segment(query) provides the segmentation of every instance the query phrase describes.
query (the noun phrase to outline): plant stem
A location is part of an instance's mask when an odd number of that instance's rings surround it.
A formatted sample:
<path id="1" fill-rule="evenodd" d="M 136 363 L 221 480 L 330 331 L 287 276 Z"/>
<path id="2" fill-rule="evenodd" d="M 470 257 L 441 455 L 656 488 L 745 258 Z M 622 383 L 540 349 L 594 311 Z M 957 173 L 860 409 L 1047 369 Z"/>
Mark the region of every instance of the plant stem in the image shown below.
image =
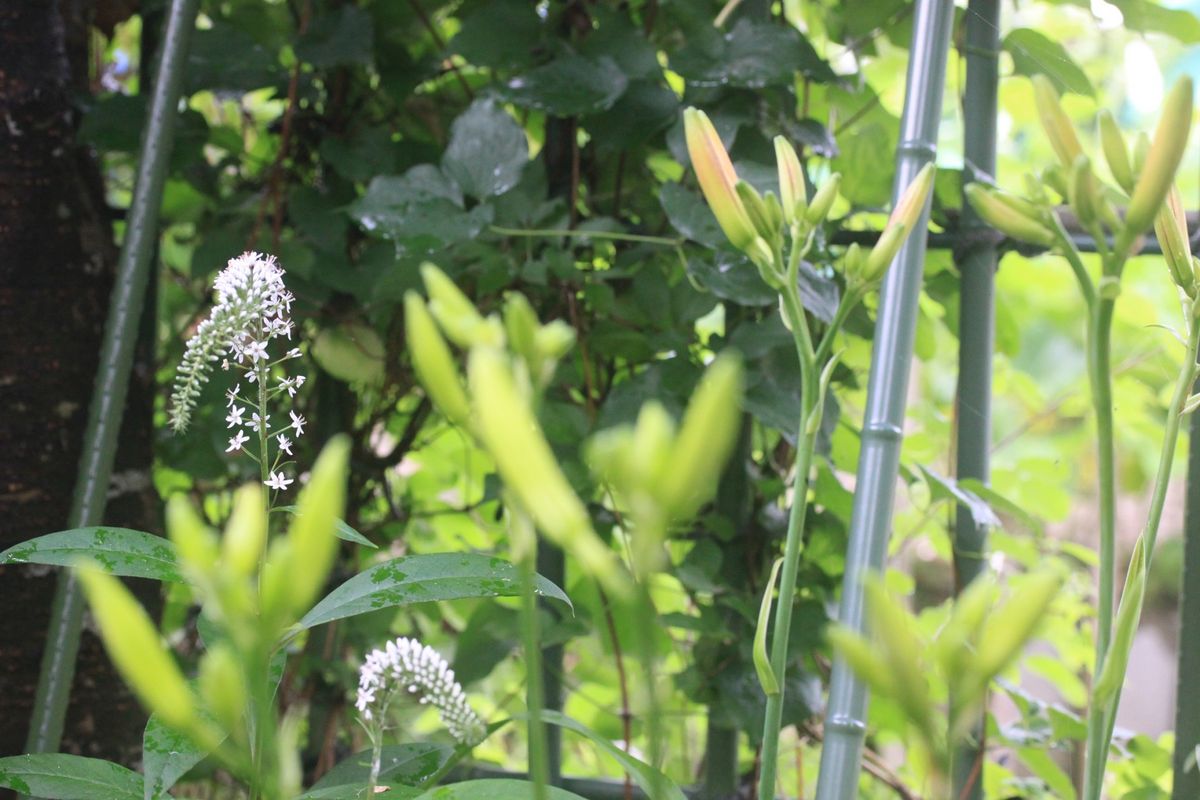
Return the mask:
<path id="1" fill-rule="evenodd" d="M 1097 421 L 1097 432 L 1100 516 L 1100 567 L 1096 635 L 1096 675 L 1100 670 L 1110 642 L 1115 590 L 1115 461 L 1111 358 L 1111 331 L 1115 300 L 1102 297 L 1095 306 L 1090 325 L 1088 348 L 1092 398 Z"/>
<path id="2" fill-rule="evenodd" d="M 647 696 L 646 726 L 648 743 L 648 762 L 657 770 L 663 770 L 663 732 L 661 706 L 657 685 L 655 650 L 655 636 L 657 628 L 657 615 L 649 587 L 650 575 L 646 575 L 639 581 L 636 596 L 636 605 L 632 610 L 635 622 Z M 665 795 L 665 787 L 656 784 L 649 793 L 652 798 Z M 657 782 L 659 777 L 656 773 L 652 778 Z"/>
<path id="3" fill-rule="evenodd" d="M 1166 421 L 1163 441 L 1144 532 L 1145 562 L 1144 569 L 1148 575 L 1164 508 L 1185 404 L 1200 371 L 1197 365 L 1197 358 L 1200 351 L 1200 322 L 1193 319 L 1189 324 L 1189 334 L 1185 360 L 1176 382 Z M 1110 702 L 1102 708 L 1091 707 L 1089 711 L 1084 800 L 1099 800 L 1102 789 L 1108 754 L 1120 697 L 1119 689 Z M 1103 662 L 1098 658 L 1094 675 L 1099 675 Z"/>
<path id="4" fill-rule="evenodd" d="M 802 363 L 801 413 L 797 433 L 794 483 L 779 593 L 776 605 L 770 664 L 779 684 L 779 692 L 767 696 L 758 796 L 762 798 L 773 798 L 776 780 L 779 741 L 786 680 L 786 670 L 791 619 L 807 504 L 808 479 L 819 421 L 810 419 L 817 404 L 816 363 L 813 359 L 807 327 L 794 285 L 788 285 L 783 292 L 785 310 L 792 318 L 793 331 Z"/>
<path id="5" fill-rule="evenodd" d="M 536 594 L 536 574 L 537 540 L 532 520 L 513 503 L 508 503 L 511 522 L 511 533 L 521 580 L 521 605 L 520 624 L 526 663 L 526 701 L 529 718 L 527 728 L 529 777 L 533 784 L 533 800 L 548 800 L 548 771 L 547 744 L 545 726 L 542 717 L 544 698 L 541 651 L 539 640 L 539 612 Z"/>
<path id="6" fill-rule="evenodd" d="M 618 232 L 570 229 L 524 229 L 489 226 L 489 230 L 493 233 L 505 236 L 543 238 L 554 237 L 585 238 L 653 244 L 671 247 L 679 247 L 684 241 L 680 239 Z"/>

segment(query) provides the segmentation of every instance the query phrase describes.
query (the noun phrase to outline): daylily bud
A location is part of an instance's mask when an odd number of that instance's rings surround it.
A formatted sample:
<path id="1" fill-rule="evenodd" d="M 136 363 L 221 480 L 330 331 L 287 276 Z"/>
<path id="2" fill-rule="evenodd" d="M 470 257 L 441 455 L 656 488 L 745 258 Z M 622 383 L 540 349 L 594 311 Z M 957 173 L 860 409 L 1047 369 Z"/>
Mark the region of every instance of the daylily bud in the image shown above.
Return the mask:
<path id="1" fill-rule="evenodd" d="M 807 192 L 802 169 L 795 150 L 783 136 L 776 136 L 774 142 L 779 180 L 781 201 L 784 219 L 789 225 L 797 224 L 804 216 L 807 204 Z"/>
<path id="2" fill-rule="evenodd" d="M 469 404 L 451 352 L 421 297 L 416 292 L 410 291 L 405 294 L 405 317 L 407 341 L 415 373 L 433 402 L 452 423 L 465 427 L 469 424 L 470 414 Z"/>
<path id="3" fill-rule="evenodd" d="M 1058 569 L 1048 568 L 1030 576 L 1021 586 L 1020 591 L 1015 593 L 1001 606 L 993 611 L 984 622 L 979 636 L 975 664 L 979 677 L 986 682 L 1000 673 L 1017 657 L 1044 617 L 1048 607 L 1061 588 L 1063 577 Z"/>
<path id="4" fill-rule="evenodd" d="M 634 479 L 644 483 L 651 492 L 658 493 L 659 484 L 668 468 L 676 432 L 674 420 L 662 405 L 656 401 L 650 400 L 642 405 L 630 441 L 629 468 L 635 472 Z"/>
<path id="5" fill-rule="evenodd" d="M 741 360 L 735 356 L 723 354 L 711 364 L 693 395 L 685 413 L 662 479 L 662 499 L 671 516 L 677 519 L 688 519 L 713 495 L 721 472 L 737 438 L 742 387 Z"/>
<path id="6" fill-rule="evenodd" d="M 826 636 L 833 651 L 839 655 L 859 678 L 866 682 L 871 690 L 890 698 L 895 692 L 896 688 L 892 670 L 888 664 L 867 640 L 849 628 L 838 624 L 834 624 L 828 627 Z"/>
<path id="7" fill-rule="evenodd" d="M 1155 219 L 1155 232 L 1162 250 L 1164 258 L 1176 284 L 1191 296 L 1195 294 L 1195 277 L 1192 266 L 1192 260 L 1185 213 L 1180 192 L 1173 184 Z"/>
<path id="8" fill-rule="evenodd" d="M 198 515 L 188 500 L 180 493 L 169 498 L 166 511 L 168 538 L 175 544 L 182 566 L 187 574 L 194 579 L 199 579 L 212 574 L 217 563 L 219 548 L 217 537 Z"/>
<path id="9" fill-rule="evenodd" d="M 1050 246 L 1054 240 L 1053 233 L 1035 216 L 1020 210 L 1021 206 L 1018 198 L 1012 198 L 999 191 L 978 183 L 971 183 L 965 189 L 968 201 L 980 218 L 1005 235 L 1015 239 L 1043 246 Z"/>
<path id="10" fill-rule="evenodd" d="M 769 242 L 777 239 L 780 232 L 778 226 L 772 226 L 771 219 L 766 206 L 761 196 L 752 186 L 744 181 L 740 181 L 735 185 L 735 190 L 744 207 L 747 214 L 757 232 L 759 237 Z"/>
<path id="11" fill-rule="evenodd" d="M 781 204 L 778 198 L 773 192 L 767 191 L 763 197 L 763 203 L 771 229 L 777 231 L 782 231 L 784 221 Z"/>
<path id="12" fill-rule="evenodd" d="M 866 582 L 866 601 L 872 631 L 879 641 L 896 689 L 894 699 L 899 703 L 912 723 L 919 726 L 924 734 L 932 731 L 933 708 L 922 658 L 926 646 L 918 635 L 911 615 L 892 598 L 879 578 Z"/>
<path id="13" fill-rule="evenodd" d="M 758 235 L 736 191 L 738 179 L 726 150 L 710 120 L 704 112 L 694 108 L 684 110 L 685 135 L 690 158 L 702 191 L 719 224 L 727 237 L 736 248 L 744 250 L 750 247 Z"/>
<path id="14" fill-rule="evenodd" d="M 1135 174 L 1140 174 L 1145 165 L 1149 154 L 1151 143 L 1150 137 L 1143 131 L 1139 131 L 1135 137 L 1133 145 L 1133 169 Z"/>
<path id="15" fill-rule="evenodd" d="M 556 362 L 564 356 L 574 346 L 576 339 L 575 330 L 567 323 L 561 320 L 554 320 L 538 328 L 535 337 L 535 346 L 542 359 L 549 362 Z"/>
<path id="16" fill-rule="evenodd" d="M 866 254 L 858 243 L 852 243 L 843 254 L 843 271 L 848 283 L 865 283 Z"/>
<path id="17" fill-rule="evenodd" d="M 1039 74 L 1032 78 L 1034 89 L 1036 107 L 1045 133 L 1063 166 L 1069 169 L 1082 151 L 1072 123 L 1061 106 L 1059 95 L 1049 79 Z"/>
<path id="18" fill-rule="evenodd" d="M 840 173 L 833 173 L 816 192 L 804 215 L 807 223 L 814 226 L 822 223 L 829 213 L 837 197 L 841 178 Z"/>
<path id="19" fill-rule="evenodd" d="M 92 566 L 81 566 L 77 573 L 107 651 L 121 675 L 147 709 L 160 717 L 166 726 L 186 731 L 196 724 L 196 715 L 194 698 L 180 669 L 163 644 L 157 630 L 140 604 L 119 580 Z"/>
<path id="20" fill-rule="evenodd" d="M 1099 113 L 1099 130 L 1102 147 L 1109 169 L 1117 183 L 1124 191 L 1131 192 L 1134 185 L 1133 171 L 1126 142 L 1112 114 L 1106 109 Z"/>
<path id="21" fill-rule="evenodd" d="M 292 612 L 298 615 L 307 612 L 326 582 L 338 549 L 335 525 L 343 513 L 350 451 L 350 439 L 343 435 L 337 435 L 326 444 L 314 465 L 309 483 L 300 494 L 296 516 L 292 520 L 288 535 L 294 569 L 290 578 L 289 588 Z"/>
<path id="22" fill-rule="evenodd" d="M 908 235 L 917 225 L 924 210 L 933 186 L 936 169 L 934 163 L 927 163 L 904 190 L 890 216 L 883 233 L 867 258 L 864 273 L 864 280 L 872 282 L 881 278 L 903 244 Z"/>
<path id="23" fill-rule="evenodd" d="M 1065 201 L 1069 196 L 1068 179 L 1066 169 L 1060 165 L 1055 164 L 1042 170 L 1041 175 L 1041 179 L 1044 185 L 1049 187 Z"/>
<path id="24" fill-rule="evenodd" d="M 226 526 L 222 541 L 222 567 L 241 577 L 249 577 L 255 573 L 264 554 L 267 531 L 263 497 L 261 487 L 255 483 L 242 487 L 235 495 L 233 512 Z"/>
<path id="25" fill-rule="evenodd" d="M 425 263 L 419 267 L 429 296 L 429 310 L 436 319 L 448 338 L 460 347 L 467 348 L 476 344 L 499 346 L 503 341 L 503 331 L 495 320 L 483 318 L 474 305 L 450 278 L 433 264 Z"/>
<path id="26" fill-rule="evenodd" d="M 491 456 L 502 480 L 546 537 L 574 556 L 609 589 L 624 592 L 626 588 L 620 578 L 612 552 L 595 534 L 587 511 L 562 472 L 528 403 L 519 390 L 503 353 L 495 348 L 477 347 L 472 350 L 469 362 L 468 377 L 474 404 L 477 435 Z"/>
<path id="27" fill-rule="evenodd" d="M 240 743 L 245 741 L 243 722 L 248 696 L 244 675 L 239 665 L 238 657 L 227 642 L 221 641 L 209 647 L 207 652 L 201 660 L 197 677 L 198 688 L 208 710 L 224 729 Z"/>
<path id="28" fill-rule="evenodd" d="M 506 296 L 503 312 L 503 318 L 509 343 L 513 350 L 534 368 L 539 360 L 536 343 L 536 335 L 540 325 L 536 313 L 524 295 L 513 291 Z"/>
<path id="29" fill-rule="evenodd" d="M 1122 689 L 1121 685 L 1126 675 L 1129 658 L 1144 603 L 1146 584 L 1146 560 L 1144 534 L 1138 538 L 1130 561 L 1113 631 L 1112 641 L 1099 675 L 1095 677 L 1092 690 L 1094 702 L 1102 708 Z"/>
<path id="30" fill-rule="evenodd" d="M 1068 185 L 1068 202 L 1084 226 L 1089 226 L 1096 221 L 1099 198 L 1096 185 L 1088 157 L 1082 153 L 1076 159 L 1070 170 L 1070 181 Z"/>
<path id="31" fill-rule="evenodd" d="M 1145 231 L 1152 223 L 1172 183 L 1187 144 L 1192 119 L 1193 101 L 1193 85 L 1190 78 L 1184 77 L 1177 82 L 1164 102 L 1161 116 L 1155 132 L 1153 141 L 1132 193 L 1125 219 L 1127 237 L 1131 239 Z"/>

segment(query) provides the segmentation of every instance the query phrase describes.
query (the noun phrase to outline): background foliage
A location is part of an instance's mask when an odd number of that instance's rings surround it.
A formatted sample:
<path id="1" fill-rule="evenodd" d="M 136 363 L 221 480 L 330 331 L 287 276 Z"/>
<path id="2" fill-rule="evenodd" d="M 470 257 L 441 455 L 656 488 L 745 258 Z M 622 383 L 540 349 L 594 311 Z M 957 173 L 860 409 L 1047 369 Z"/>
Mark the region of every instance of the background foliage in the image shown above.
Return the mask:
<path id="1" fill-rule="evenodd" d="M 780 132 L 800 146 L 811 176 L 842 172 L 842 196 L 822 248 L 835 246 L 835 230 L 877 227 L 890 194 L 912 5 L 895 0 L 775 5 L 746 0 L 715 28 L 716 3 L 666 0 L 529 3 L 516 0 L 207 2 L 190 56 L 186 105 L 167 186 L 158 295 L 159 380 L 167 387 L 189 331 L 207 308 L 206 287 L 225 260 L 247 248 L 275 252 L 288 273 L 312 380 L 296 400 L 316 431 L 302 465 L 333 432 L 351 431 L 354 441 L 348 521 L 380 549 L 345 548 L 343 578 L 385 555 L 456 550 L 505 551 L 487 459 L 434 412 L 416 386 L 403 342 L 402 296 L 419 285 L 418 264 L 435 261 L 487 309 L 511 289 L 528 294 L 542 318 L 566 318 L 579 334 L 575 357 L 560 368 L 543 407 L 543 425 L 584 497 L 594 495 L 576 447 L 591 431 L 627 420 L 652 396 L 678 413 L 711 353 L 732 345 L 746 354 L 749 379 L 742 443 L 713 510 L 672 542 L 673 567 L 654 589 L 662 617 L 659 652 L 673 678 L 668 773 L 689 782 L 702 766 L 704 717 L 744 732 L 741 767 L 749 772 L 763 712 L 749 650 L 758 598 L 784 534 L 782 499 L 800 386 L 790 339 L 752 265 L 727 247 L 689 172 L 679 112 L 687 104 L 705 108 L 730 147 L 740 175 L 763 190 L 775 181 L 770 137 Z M 1031 796 L 1068 796 L 1070 759 L 1056 762 L 1031 745 L 1080 737 L 1082 728 L 1066 709 L 1083 703 L 1091 640 L 1086 630 L 1090 520 L 1074 512 L 1095 484 L 1079 306 L 1070 272 L 1055 260 L 1007 253 L 998 274 L 995 435 L 992 490 L 971 486 L 1002 518 L 993 564 L 1031 566 L 1049 551 L 1066 552 L 1082 569 L 1044 631 L 1049 647 L 1026 662 L 1062 696 L 1062 709 L 1035 702 L 1013 684 L 1009 725 L 995 733 L 1012 755 L 988 775 L 990 797 L 1020 785 Z M 1127 0 L 1116 4 L 1037 3 L 1004 8 L 999 182 L 1017 187 L 1028 164 L 1048 162 L 1051 152 L 1036 130 L 1029 74 L 1048 73 L 1079 121 L 1108 106 L 1130 129 L 1148 126 L 1156 107 L 1142 64 L 1150 48 L 1168 77 L 1196 64 L 1200 22 L 1187 11 Z M 927 609 L 922 622 L 935 629 L 951 582 L 947 529 L 952 513 L 957 276 L 949 250 L 929 253 L 921 312 L 889 583 Z M 290 698 L 316 697 L 307 765 L 318 773 L 351 749 L 347 705 L 358 655 L 390 634 L 415 635 L 447 652 L 484 713 L 521 708 L 515 605 L 465 601 L 334 624 L 308 642 L 304 667 L 284 683 Z M 797 600 L 787 718 L 801 726 L 784 785 L 802 785 L 819 746 L 821 686 L 829 665 L 821 637 L 841 575 L 870 342 L 851 336 L 835 381 L 839 404 L 827 416 Z M 1158 262 L 1134 263 L 1119 310 L 1114 353 L 1121 481 L 1133 503 L 1152 473 L 1162 409 L 1179 352 L 1160 325 L 1174 319 L 1173 289 Z M 566 647 L 566 712 L 618 741 L 640 730 L 638 685 L 624 681 L 621 664 L 631 635 L 597 589 L 568 570 L 565 584 L 577 616 L 550 620 L 549 639 Z M 80 134 L 102 155 L 110 205 L 126 207 L 144 103 L 138 62 L 154 47 L 162 3 L 145 0 L 140 13 L 97 35 L 97 72 Z M 196 494 L 214 519 L 228 513 L 231 488 L 250 477 L 225 456 L 219 380 L 187 436 L 169 436 L 160 399 L 157 488 Z M 963 59 L 954 49 L 941 135 L 935 224 L 953 232 L 959 204 Z M 807 309 L 818 317 L 832 313 L 840 286 L 819 266 L 805 272 Z M 1142 737 L 1130 745 L 1143 758 L 1122 779 L 1130 791 L 1159 784 L 1158 744 Z M 897 711 L 879 702 L 872 707 L 876 750 L 905 737 Z M 615 767 L 567 740 L 565 771 L 613 775 Z M 514 731 L 478 755 L 518 767 L 522 745 Z M 905 763 L 898 778 L 919 788 L 921 765 Z M 848 325 L 855 335 L 870 331 L 867 308 Z M 1200 186 L 1185 168 L 1183 196 L 1195 197 Z M 185 624 L 179 609 L 168 605 L 167 629 Z M 598 531 L 617 522 L 596 506 Z M 867 796 L 891 791 L 865 778 Z M 1012 777 L 1019 761 L 1035 777 Z"/>

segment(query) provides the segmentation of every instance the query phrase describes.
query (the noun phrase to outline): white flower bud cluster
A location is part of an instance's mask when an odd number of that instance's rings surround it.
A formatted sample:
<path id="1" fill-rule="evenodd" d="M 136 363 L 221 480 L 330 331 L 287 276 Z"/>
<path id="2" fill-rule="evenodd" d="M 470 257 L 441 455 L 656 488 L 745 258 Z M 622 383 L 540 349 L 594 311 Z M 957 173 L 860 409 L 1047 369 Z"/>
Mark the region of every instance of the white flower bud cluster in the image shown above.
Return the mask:
<path id="1" fill-rule="evenodd" d="M 388 643 L 385 647 L 368 653 L 361 668 L 356 706 L 367 722 L 384 716 L 392 699 L 401 694 L 436 708 L 443 722 L 454 739 L 467 746 L 474 746 L 486 737 L 486 727 L 471 707 L 464 692 L 445 659 L 433 649 L 413 639 L 402 637 Z"/>
<path id="2" fill-rule="evenodd" d="M 267 358 L 267 344 L 273 338 L 284 336 L 290 339 L 293 325 L 289 315 L 294 296 L 284 287 L 282 270 L 273 256 L 247 252 L 232 259 L 216 277 L 214 287 L 217 303 L 188 342 L 183 359 L 178 369 L 173 391 L 170 415 L 172 427 L 177 433 L 186 429 L 203 385 L 213 364 L 220 361 L 227 370 L 231 356 L 240 364 L 256 365 Z M 292 350 L 288 356 L 300 355 L 298 350 Z"/>

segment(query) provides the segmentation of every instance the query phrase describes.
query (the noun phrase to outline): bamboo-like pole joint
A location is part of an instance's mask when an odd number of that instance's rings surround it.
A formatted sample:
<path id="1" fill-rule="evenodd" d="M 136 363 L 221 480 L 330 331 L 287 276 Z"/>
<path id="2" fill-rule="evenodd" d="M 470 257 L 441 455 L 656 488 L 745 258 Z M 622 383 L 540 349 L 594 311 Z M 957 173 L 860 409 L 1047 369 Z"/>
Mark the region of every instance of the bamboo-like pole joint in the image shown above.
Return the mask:
<path id="1" fill-rule="evenodd" d="M 67 527 L 76 528 L 102 523 L 118 436 L 123 414 L 139 320 L 143 306 L 158 229 L 158 219 L 183 81 L 186 56 L 199 0 L 171 0 L 138 163 L 137 178 L 110 303 L 69 518 Z M 26 746 L 28 752 L 53 752 L 60 744 L 78 650 L 84 599 L 72 572 L 64 570 L 59 577 Z"/>
<path id="2" fill-rule="evenodd" d="M 913 235 L 903 245 L 882 287 L 870 373 L 864 425 L 839 618 L 841 623 L 859 631 L 865 631 L 864 577 L 883 566 L 899 464 L 901 436 L 925 252 L 929 207 L 928 200 Z M 900 140 L 906 146 L 898 155 L 893 190 L 893 203 L 935 153 L 954 10 L 953 0 L 918 0 L 915 11 Z M 840 657 L 834 663 L 816 800 L 851 800 L 856 797 L 866 717 L 867 691 Z"/>

